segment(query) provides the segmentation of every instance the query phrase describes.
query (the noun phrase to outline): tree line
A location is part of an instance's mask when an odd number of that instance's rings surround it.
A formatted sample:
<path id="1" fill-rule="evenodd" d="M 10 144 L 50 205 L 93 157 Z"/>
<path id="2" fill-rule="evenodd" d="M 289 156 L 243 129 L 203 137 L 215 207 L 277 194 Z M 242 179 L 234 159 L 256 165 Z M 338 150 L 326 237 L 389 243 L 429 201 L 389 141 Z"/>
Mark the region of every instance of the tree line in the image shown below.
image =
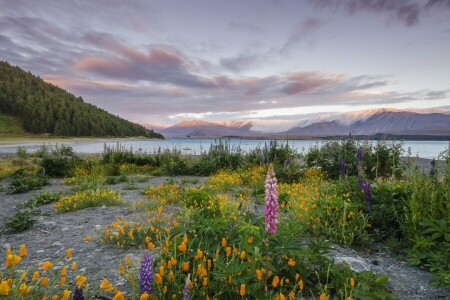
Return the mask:
<path id="1" fill-rule="evenodd" d="M 25 130 L 32 133 L 41 134 L 46 133 L 65 136 L 110 136 L 117 137 L 142 136 L 150 138 L 163 138 L 163 136 L 134 123 L 113 115 L 104 110 L 83 101 L 82 97 L 77 97 L 58 87 L 46 82 L 37 76 L 23 70 L 17 66 L 11 66 L 8 62 L 0 61 L 0 112 L 18 117 L 21 121 Z"/>

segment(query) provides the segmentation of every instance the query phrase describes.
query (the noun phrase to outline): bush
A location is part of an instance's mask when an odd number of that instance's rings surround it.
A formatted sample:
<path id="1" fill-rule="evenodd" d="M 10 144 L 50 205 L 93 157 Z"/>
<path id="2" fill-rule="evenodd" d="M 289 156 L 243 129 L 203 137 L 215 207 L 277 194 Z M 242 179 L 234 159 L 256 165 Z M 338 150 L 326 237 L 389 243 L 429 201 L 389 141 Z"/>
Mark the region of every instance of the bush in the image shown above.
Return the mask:
<path id="1" fill-rule="evenodd" d="M 26 174 L 22 169 L 12 175 L 12 179 L 6 191 L 10 194 L 14 194 L 26 192 L 31 190 L 40 188 L 45 185 L 49 184 L 49 178 L 44 175 L 35 175 L 31 174 L 31 175 Z"/>
<path id="2" fill-rule="evenodd" d="M 51 152 L 44 155 L 40 163 L 46 174 L 53 177 L 63 177 L 71 175 L 72 172 L 80 161 L 80 160 L 74 153 L 72 148 L 67 146 L 61 145 L 62 146 L 57 146 Z"/>
<path id="3" fill-rule="evenodd" d="M 78 192 L 73 195 L 64 196 L 59 199 L 54 205 L 55 210 L 59 212 L 67 212 L 79 210 L 90 207 L 107 206 L 118 206 L 126 204 L 121 199 L 119 192 L 104 190 L 99 190 L 101 191 Z"/>
<path id="4" fill-rule="evenodd" d="M 35 201 L 29 201 L 25 203 L 20 205 L 16 205 L 15 209 L 16 213 L 12 216 L 4 218 L 4 223 L 3 228 L 0 232 L 6 231 L 10 231 L 14 233 L 22 232 L 33 227 L 36 222 L 37 222 L 36 217 L 40 216 L 44 216 L 48 214 L 42 214 Z"/>

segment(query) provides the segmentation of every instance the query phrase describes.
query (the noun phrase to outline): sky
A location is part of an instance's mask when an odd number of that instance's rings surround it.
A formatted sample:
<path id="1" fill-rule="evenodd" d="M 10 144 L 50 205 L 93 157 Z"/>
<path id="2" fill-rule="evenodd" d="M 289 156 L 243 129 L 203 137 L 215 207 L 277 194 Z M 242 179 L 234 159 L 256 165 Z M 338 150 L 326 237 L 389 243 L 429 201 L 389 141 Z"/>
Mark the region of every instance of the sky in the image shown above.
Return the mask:
<path id="1" fill-rule="evenodd" d="M 379 108 L 417 109 L 450 106 L 450 0 L 188 0 L 129 0 L 70 1 L 66 0 L 0 0 L 0 59 L 19 66 L 105 110 L 137 123 L 166 126 L 185 120 L 224 121 L 244 120 L 253 122 L 255 130 L 276 131 L 286 129 L 305 119 L 324 114 Z"/>

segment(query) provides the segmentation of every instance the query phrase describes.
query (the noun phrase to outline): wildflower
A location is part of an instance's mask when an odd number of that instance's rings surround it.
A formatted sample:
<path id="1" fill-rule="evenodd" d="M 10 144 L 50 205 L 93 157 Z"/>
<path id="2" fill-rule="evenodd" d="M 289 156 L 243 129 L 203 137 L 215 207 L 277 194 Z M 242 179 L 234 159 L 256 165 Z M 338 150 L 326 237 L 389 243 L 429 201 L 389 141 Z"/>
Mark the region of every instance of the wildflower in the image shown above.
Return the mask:
<path id="1" fill-rule="evenodd" d="M 356 158 L 357 156 L 357 160 L 359 164 L 361 164 L 363 157 L 363 152 L 362 148 L 358 148 Z"/>
<path id="2" fill-rule="evenodd" d="M 55 294 L 52 296 L 52 300 L 59 300 L 60 299 L 59 295 Z"/>
<path id="3" fill-rule="evenodd" d="M 33 273 L 32 280 L 33 281 L 34 281 L 38 279 L 40 274 L 38 273 L 40 272 L 36 271 Z"/>
<path id="4" fill-rule="evenodd" d="M 124 297 L 122 292 L 118 291 L 115 295 L 113 299 L 114 300 L 124 300 Z"/>
<path id="5" fill-rule="evenodd" d="M 91 242 L 92 239 L 89 235 L 85 237 L 85 241 L 87 242 Z"/>
<path id="6" fill-rule="evenodd" d="M 279 278 L 278 276 L 274 276 L 273 280 L 272 281 L 272 285 L 275 289 L 277 287 L 279 282 Z"/>
<path id="7" fill-rule="evenodd" d="M 52 262 L 48 261 L 44 262 L 41 266 L 41 269 L 44 270 L 44 271 L 49 269 L 52 268 L 53 264 Z"/>
<path id="8" fill-rule="evenodd" d="M 204 277 L 206 278 L 203 278 L 202 286 L 205 287 L 206 287 L 208 282 L 208 278 Z"/>
<path id="9" fill-rule="evenodd" d="M 75 261 L 73 263 L 72 261 L 71 269 L 72 271 L 76 271 L 77 267 L 77 265 Z"/>
<path id="10" fill-rule="evenodd" d="M 9 294 L 10 290 L 10 288 L 8 282 L 4 280 L 0 284 L 0 295 L 7 296 Z"/>
<path id="11" fill-rule="evenodd" d="M 124 260 L 126 266 L 130 266 L 131 264 L 131 262 L 128 256 L 126 256 Z"/>
<path id="12" fill-rule="evenodd" d="M 265 185 L 265 225 L 265 229 L 268 234 L 275 234 L 277 229 L 278 202 L 278 193 L 277 180 L 274 173 L 272 165 L 269 165 L 269 169 L 266 176 Z"/>
<path id="13" fill-rule="evenodd" d="M 140 300 L 147 300 L 149 298 L 149 294 L 147 292 L 143 293 L 140 297 Z"/>
<path id="14" fill-rule="evenodd" d="M 302 291 L 304 289 L 304 285 L 302 279 L 300 279 L 299 283 L 299 287 Z"/>
<path id="15" fill-rule="evenodd" d="M 257 280 L 259 280 L 259 282 L 262 278 L 262 274 L 261 270 L 258 269 L 255 271 Z"/>
<path id="16" fill-rule="evenodd" d="M 190 289 L 189 291 L 190 285 L 190 274 L 187 275 L 189 276 L 187 276 L 183 291 L 183 300 L 189 300 L 190 298 Z"/>
<path id="17" fill-rule="evenodd" d="M 288 265 L 291 267 L 293 267 L 297 264 L 295 262 L 291 257 L 288 262 Z"/>
<path id="18" fill-rule="evenodd" d="M 82 276 L 78 275 L 75 277 L 76 281 L 76 285 L 79 286 L 83 285 L 87 281 L 87 277 L 86 276 Z"/>
<path id="19" fill-rule="evenodd" d="M 282 295 L 281 291 L 279 295 L 279 300 L 285 300 L 285 297 L 283 293 Z"/>
<path id="20" fill-rule="evenodd" d="M 58 282 L 59 286 L 60 286 L 64 285 L 66 281 L 66 277 L 64 276 L 63 275 L 60 279 L 59 284 Z"/>
<path id="21" fill-rule="evenodd" d="M 9 268 L 16 265 L 20 263 L 22 259 L 20 256 L 13 254 L 9 254 L 11 255 L 7 255 L 6 262 L 6 267 Z"/>
<path id="22" fill-rule="evenodd" d="M 25 296 L 29 294 L 30 290 L 28 286 L 24 283 L 22 283 L 19 287 L 19 291 L 22 296 Z"/>
<path id="23" fill-rule="evenodd" d="M 349 296 L 345 299 L 348 300 L 352 300 L 352 298 L 353 297 Z"/>
<path id="24" fill-rule="evenodd" d="M 295 299 L 295 295 L 294 291 L 292 291 L 288 294 L 288 298 L 291 299 Z"/>
<path id="25" fill-rule="evenodd" d="M 231 252 L 231 247 L 226 247 L 225 252 L 226 250 L 226 256 L 230 256 Z"/>
<path id="26" fill-rule="evenodd" d="M 366 205 L 368 205 L 370 208 L 372 205 L 372 201 L 371 194 L 370 183 L 366 182 L 364 182 L 362 188 L 364 194 Z"/>
<path id="27" fill-rule="evenodd" d="M 435 176 L 436 172 L 436 160 L 433 158 L 430 164 L 431 164 L 430 176 L 432 177 Z"/>
<path id="28" fill-rule="evenodd" d="M 46 286 L 48 282 L 48 278 L 47 277 L 43 277 L 40 282 L 40 286 Z"/>
<path id="29" fill-rule="evenodd" d="M 328 296 L 327 298 L 326 295 L 323 293 L 321 293 L 319 300 L 327 300 Z"/>
<path id="30" fill-rule="evenodd" d="M 166 284 L 163 288 L 163 291 L 162 292 L 164 295 L 167 294 L 167 293 L 168 288 Z"/>
<path id="31" fill-rule="evenodd" d="M 108 279 L 104 278 L 100 285 L 100 289 L 101 289 L 107 292 L 111 291 L 113 288 L 111 283 L 109 283 Z"/>
<path id="32" fill-rule="evenodd" d="M 350 280 L 350 286 L 353 288 L 355 285 L 355 281 L 353 277 L 351 277 Z"/>
<path id="33" fill-rule="evenodd" d="M 222 238 L 221 246 L 224 248 L 227 246 L 227 242 L 225 238 Z"/>
<path id="34" fill-rule="evenodd" d="M 124 275 L 125 273 L 125 269 L 122 264 L 119 264 L 118 268 L 119 270 L 120 275 Z"/>
<path id="35" fill-rule="evenodd" d="M 141 268 L 140 275 L 140 292 L 143 293 L 148 292 L 148 293 L 152 292 L 153 288 L 152 289 L 153 275 L 153 260 L 148 251 L 145 251 L 142 258 Z"/>
<path id="36" fill-rule="evenodd" d="M 240 255 L 240 259 L 243 260 L 244 260 L 246 252 L 245 254 L 245 251 L 241 251 Z"/>
<path id="37" fill-rule="evenodd" d="M 75 290 L 73 298 L 73 300 L 82 300 L 86 299 L 84 297 L 82 288 L 78 287 L 76 287 Z"/>
<path id="38" fill-rule="evenodd" d="M 239 293 L 241 297 L 245 296 L 246 291 L 246 287 L 244 283 L 242 284 L 241 284 Z"/>
<path id="39" fill-rule="evenodd" d="M 72 248 L 68 248 L 66 252 L 66 259 L 68 260 L 72 258 Z"/>
<path id="40" fill-rule="evenodd" d="M 248 244 L 252 244 L 253 240 L 253 236 L 249 236 L 247 239 Z"/>
<path id="41" fill-rule="evenodd" d="M 20 246 L 20 250 L 19 255 L 20 257 L 24 257 L 27 256 L 27 252 L 25 244 L 21 244 Z"/>
<path id="42" fill-rule="evenodd" d="M 67 267 L 64 265 L 61 270 L 61 276 L 66 276 L 67 274 Z"/>
<path id="43" fill-rule="evenodd" d="M 63 292 L 62 297 L 61 295 L 61 300 L 69 300 L 69 297 L 70 293 L 68 289 L 65 289 Z"/>
<path id="44" fill-rule="evenodd" d="M 178 246 L 178 248 L 180 252 L 185 252 L 187 249 L 186 245 L 184 242 L 182 243 Z"/>
<path id="45" fill-rule="evenodd" d="M 182 264 L 182 268 L 183 272 L 187 273 L 189 270 L 189 262 L 183 262 Z"/>
<path id="46" fill-rule="evenodd" d="M 156 273 L 155 276 L 155 281 L 158 285 L 162 284 L 162 278 L 160 274 L 158 273 Z"/>

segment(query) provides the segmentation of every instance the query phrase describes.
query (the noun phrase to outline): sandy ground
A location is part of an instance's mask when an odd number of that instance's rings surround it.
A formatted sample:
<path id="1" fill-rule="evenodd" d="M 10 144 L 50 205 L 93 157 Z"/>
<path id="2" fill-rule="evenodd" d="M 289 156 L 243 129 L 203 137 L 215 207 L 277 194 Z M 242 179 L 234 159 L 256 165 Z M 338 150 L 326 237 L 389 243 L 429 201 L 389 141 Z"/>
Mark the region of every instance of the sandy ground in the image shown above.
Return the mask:
<path id="1" fill-rule="evenodd" d="M 106 277 L 116 285 L 120 287 L 126 283 L 118 275 L 117 265 L 123 262 L 124 257 L 128 256 L 137 264 L 142 250 L 136 249 L 121 250 L 101 243 L 101 235 L 103 226 L 111 224 L 117 217 L 125 217 L 129 219 L 138 217 L 139 213 L 133 212 L 126 206 L 122 207 L 96 207 L 68 213 L 56 213 L 51 205 L 42 206 L 42 212 L 49 212 L 48 216 L 40 217 L 34 228 L 19 234 L 6 234 L 0 235 L 0 246 L 10 245 L 16 250 L 21 243 L 26 243 L 28 250 L 28 256 L 23 263 L 27 265 L 34 265 L 47 260 L 52 260 L 63 257 L 68 246 L 73 248 L 73 260 L 77 261 L 80 270 L 88 275 L 99 274 Z M 430 276 L 427 272 L 410 266 L 394 257 L 387 252 L 375 251 L 369 251 L 359 252 L 353 249 L 336 246 L 333 255 L 338 261 L 342 258 L 354 260 L 365 269 L 371 270 L 380 275 L 388 275 L 391 289 L 399 299 L 409 300 L 414 299 L 420 300 L 431 299 L 450 299 L 450 290 L 434 289 L 428 283 Z M 149 177 L 146 182 L 136 183 L 136 190 L 124 190 L 126 183 L 108 186 L 112 189 L 120 190 L 123 198 L 129 204 L 145 198 L 141 192 L 144 186 L 157 185 L 166 182 L 167 177 Z M 14 214 L 14 205 L 28 201 L 36 191 L 31 191 L 26 193 L 14 195 L 8 195 L 4 192 L 0 192 L 0 218 Z M 52 179 L 50 185 L 42 188 L 53 192 L 70 193 L 70 187 L 63 184 L 58 179 Z M 184 178 L 196 178 L 201 183 L 205 181 L 205 177 L 176 177 L 175 180 L 180 181 Z M 62 258 L 56 267 L 59 268 L 68 263 Z M 84 241 L 87 234 L 93 238 L 92 242 Z M 0 182 L 5 186 L 6 181 Z"/>

